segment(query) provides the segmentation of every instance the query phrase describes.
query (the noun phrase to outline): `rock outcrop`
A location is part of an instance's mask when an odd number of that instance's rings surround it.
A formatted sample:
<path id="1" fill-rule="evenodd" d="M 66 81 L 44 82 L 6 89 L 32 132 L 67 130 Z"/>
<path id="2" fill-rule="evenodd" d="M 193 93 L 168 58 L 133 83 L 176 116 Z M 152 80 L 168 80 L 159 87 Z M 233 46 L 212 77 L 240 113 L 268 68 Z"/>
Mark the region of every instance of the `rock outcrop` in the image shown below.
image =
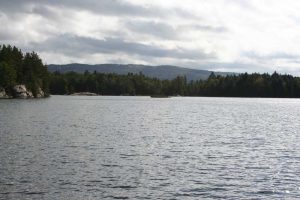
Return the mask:
<path id="1" fill-rule="evenodd" d="M 17 85 L 13 87 L 14 97 L 17 98 L 34 98 L 34 97 L 31 91 L 27 90 L 26 86 L 24 85 Z"/>
<path id="2" fill-rule="evenodd" d="M 15 85 L 10 91 L 9 93 L 2 87 L 0 85 L 0 99 L 20 98 L 22 99 L 33 98 L 41 98 L 48 97 L 43 90 L 39 87 L 36 92 L 36 95 L 32 95 L 34 94 L 29 90 L 27 89 L 25 85 Z M 8 94 L 10 94 L 11 92 L 11 95 Z"/>
<path id="3" fill-rule="evenodd" d="M 41 98 L 45 97 L 45 94 L 43 90 L 39 87 L 37 91 L 36 98 Z"/>
<path id="4" fill-rule="evenodd" d="M 1 87 L 0 88 L 0 99 L 5 99 L 10 98 L 6 93 L 5 89 Z"/>

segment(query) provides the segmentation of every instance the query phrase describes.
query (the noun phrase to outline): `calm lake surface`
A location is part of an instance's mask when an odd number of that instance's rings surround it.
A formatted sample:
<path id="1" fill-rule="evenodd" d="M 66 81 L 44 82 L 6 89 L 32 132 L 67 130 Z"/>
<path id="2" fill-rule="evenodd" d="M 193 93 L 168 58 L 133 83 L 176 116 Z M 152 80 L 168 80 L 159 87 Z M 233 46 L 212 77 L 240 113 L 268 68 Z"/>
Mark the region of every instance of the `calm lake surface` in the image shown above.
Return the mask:
<path id="1" fill-rule="evenodd" d="M 195 98 L 179 98 L 155 99 L 148 97 L 96 97 L 52 96 L 51 98 L 36 100 L 0 100 L 0 199 L 155 199 L 300 199 L 300 99 Z"/>

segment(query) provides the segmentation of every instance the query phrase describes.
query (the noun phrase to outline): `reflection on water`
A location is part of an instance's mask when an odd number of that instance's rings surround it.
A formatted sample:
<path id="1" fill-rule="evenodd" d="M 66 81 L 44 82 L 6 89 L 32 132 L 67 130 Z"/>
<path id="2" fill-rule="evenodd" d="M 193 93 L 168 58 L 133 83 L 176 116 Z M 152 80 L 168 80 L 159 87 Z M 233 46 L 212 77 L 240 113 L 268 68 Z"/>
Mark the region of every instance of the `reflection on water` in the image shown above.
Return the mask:
<path id="1" fill-rule="evenodd" d="M 0 199 L 203 199 L 300 199 L 300 99 L 250 99 L 228 98 L 182 98 L 152 99 L 148 97 L 96 97 L 54 96 L 48 99 L 34 100 L 4 100 L 0 102 Z"/>

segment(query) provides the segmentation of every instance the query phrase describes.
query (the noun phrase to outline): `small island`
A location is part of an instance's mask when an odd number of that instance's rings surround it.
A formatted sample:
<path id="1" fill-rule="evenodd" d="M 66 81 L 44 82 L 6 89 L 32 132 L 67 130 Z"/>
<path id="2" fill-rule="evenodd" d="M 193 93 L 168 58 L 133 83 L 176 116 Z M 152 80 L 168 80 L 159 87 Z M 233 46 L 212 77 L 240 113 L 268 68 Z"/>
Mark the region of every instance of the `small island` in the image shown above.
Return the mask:
<path id="1" fill-rule="evenodd" d="M 170 96 L 164 95 L 152 95 L 149 97 L 154 98 L 170 98 Z"/>
<path id="2" fill-rule="evenodd" d="M 90 92 L 75 92 L 77 93 L 72 93 L 71 96 L 100 96 L 98 94 Z"/>

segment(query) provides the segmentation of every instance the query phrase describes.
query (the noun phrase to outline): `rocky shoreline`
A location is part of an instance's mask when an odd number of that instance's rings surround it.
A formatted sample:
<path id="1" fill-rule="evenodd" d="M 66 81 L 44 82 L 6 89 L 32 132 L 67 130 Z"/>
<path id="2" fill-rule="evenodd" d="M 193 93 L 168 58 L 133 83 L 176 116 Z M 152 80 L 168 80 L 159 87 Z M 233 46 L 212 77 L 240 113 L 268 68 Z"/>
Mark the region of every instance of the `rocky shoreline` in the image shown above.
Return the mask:
<path id="1" fill-rule="evenodd" d="M 25 85 L 15 85 L 12 89 L 12 95 L 10 95 L 6 92 L 4 88 L 0 87 L 0 99 L 9 99 L 16 98 L 21 99 L 38 98 L 42 98 L 46 97 L 46 95 L 44 91 L 40 88 L 38 88 L 36 96 L 35 97 L 31 91 L 27 89 Z"/>

